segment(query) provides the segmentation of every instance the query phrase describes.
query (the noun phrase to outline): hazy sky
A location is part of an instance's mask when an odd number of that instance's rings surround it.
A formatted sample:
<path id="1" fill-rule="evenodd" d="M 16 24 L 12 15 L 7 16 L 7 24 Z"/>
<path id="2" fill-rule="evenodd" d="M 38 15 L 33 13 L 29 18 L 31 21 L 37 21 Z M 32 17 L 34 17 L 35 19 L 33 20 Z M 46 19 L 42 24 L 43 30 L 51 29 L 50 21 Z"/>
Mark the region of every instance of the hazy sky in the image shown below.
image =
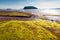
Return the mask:
<path id="1" fill-rule="evenodd" d="M 8 8 L 19 9 L 24 7 L 25 6 L 34 6 L 40 9 L 45 8 L 60 8 L 60 0 L 0 0 L 0 8 Z"/>

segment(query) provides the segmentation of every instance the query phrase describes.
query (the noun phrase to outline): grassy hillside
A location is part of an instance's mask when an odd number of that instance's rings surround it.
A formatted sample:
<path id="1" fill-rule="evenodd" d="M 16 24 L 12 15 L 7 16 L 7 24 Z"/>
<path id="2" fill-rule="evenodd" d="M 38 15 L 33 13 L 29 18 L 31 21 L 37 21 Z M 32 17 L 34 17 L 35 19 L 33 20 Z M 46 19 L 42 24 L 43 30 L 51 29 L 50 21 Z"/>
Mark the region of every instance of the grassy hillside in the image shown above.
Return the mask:
<path id="1" fill-rule="evenodd" d="M 5 21 L 5 22 L 0 22 L 0 40 L 59 40 L 58 36 L 55 35 L 56 35 L 46 29 L 44 27 L 48 27 L 48 28 L 55 28 L 57 30 L 60 29 L 60 27 L 58 25 L 60 25 L 60 24 L 57 23 L 55 22 L 48 22 L 44 20 L 40 20 L 40 19 L 39 20 L 32 20 L 32 21 L 17 21 L 17 20 L 12 20 L 12 21 Z M 55 24 L 56 24 L 56 25 Z M 55 27 L 54 27 L 55 26 Z M 58 27 L 59 27 L 59 28 Z"/>

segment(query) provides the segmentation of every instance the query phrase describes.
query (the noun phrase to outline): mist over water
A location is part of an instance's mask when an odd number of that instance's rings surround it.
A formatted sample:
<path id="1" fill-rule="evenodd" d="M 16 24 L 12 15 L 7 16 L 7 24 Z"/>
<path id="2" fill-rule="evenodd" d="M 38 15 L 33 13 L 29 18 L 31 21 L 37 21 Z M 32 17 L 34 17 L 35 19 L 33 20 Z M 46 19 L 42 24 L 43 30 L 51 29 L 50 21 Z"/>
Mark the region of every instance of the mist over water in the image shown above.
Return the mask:
<path id="1" fill-rule="evenodd" d="M 50 16 L 50 14 L 53 15 L 60 15 L 60 9 L 24 9 L 26 10 L 23 9 L 20 11 L 32 13 L 38 15 L 36 14 L 42 15 L 40 14 L 45 15 L 49 14 Z"/>
<path id="2" fill-rule="evenodd" d="M 59 15 L 59 16 L 46 16 L 47 19 L 51 20 L 60 21 L 60 14 L 60 9 L 28 9 L 24 10 L 21 11 L 25 12 L 28 12 L 39 16 L 44 15 Z"/>

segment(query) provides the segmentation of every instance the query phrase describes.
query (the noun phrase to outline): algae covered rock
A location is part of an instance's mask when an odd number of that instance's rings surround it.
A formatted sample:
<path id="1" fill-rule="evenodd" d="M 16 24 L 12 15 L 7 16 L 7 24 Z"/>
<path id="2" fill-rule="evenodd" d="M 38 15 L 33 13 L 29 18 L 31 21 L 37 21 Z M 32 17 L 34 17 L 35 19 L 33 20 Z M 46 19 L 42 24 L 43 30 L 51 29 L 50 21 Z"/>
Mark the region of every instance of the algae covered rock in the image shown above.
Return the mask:
<path id="1" fill-rule="evenodd" d="M 48 31 L 43 28 L 39 25 L 34 24 L 37 22 L 35 21 L 8 21 L 3 23 L 2 23 L 0 27 L 0 40 L 57 40 L 57 37 L 53 35 Z"/>

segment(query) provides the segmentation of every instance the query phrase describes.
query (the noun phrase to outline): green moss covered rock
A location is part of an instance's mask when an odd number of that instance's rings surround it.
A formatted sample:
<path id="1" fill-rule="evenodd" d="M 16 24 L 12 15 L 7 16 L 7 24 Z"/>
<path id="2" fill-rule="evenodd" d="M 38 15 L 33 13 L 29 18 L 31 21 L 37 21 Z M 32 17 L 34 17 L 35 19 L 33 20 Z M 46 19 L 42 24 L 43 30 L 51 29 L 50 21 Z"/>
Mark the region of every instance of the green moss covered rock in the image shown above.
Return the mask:
<path id="1" fill-rule="evenodd" d="M 0 40 L 58 40 L 56 36 L 52 34 L 41 26 L 40 25 L 36 25 L 35 23 L 39 24 L 35 21 L 8 21 L 6 22 L 1 23 L 3 24 L 0 23 L 1 24 L 0 27 Z"/>

